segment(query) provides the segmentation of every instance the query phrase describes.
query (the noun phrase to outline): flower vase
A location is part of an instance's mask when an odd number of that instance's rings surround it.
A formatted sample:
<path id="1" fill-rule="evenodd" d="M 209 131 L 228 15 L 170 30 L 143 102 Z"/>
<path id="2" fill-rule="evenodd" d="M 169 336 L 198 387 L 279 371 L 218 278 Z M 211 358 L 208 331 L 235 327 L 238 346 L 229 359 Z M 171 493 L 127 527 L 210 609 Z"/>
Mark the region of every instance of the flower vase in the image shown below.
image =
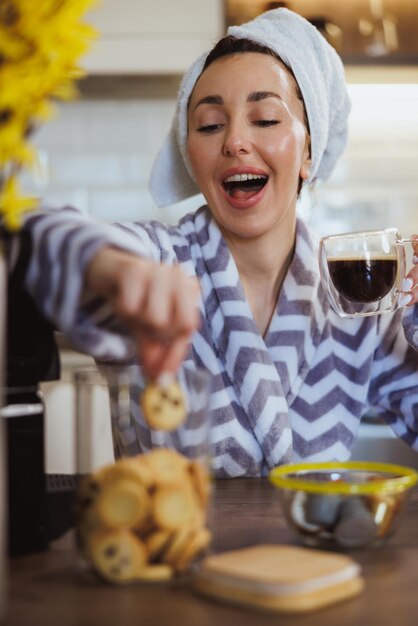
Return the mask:
<path id="1" fill-rule="evenodd" d="M 3 621 L 5 614 L 6 592 L 6 579 L 7 575 L 6 566 L 6 532 L 7 516 L 6 479 L 5 475 L 6 469 L 6 456 L 5 425 L 1 410 L 4 401 L 3 394 L 5 372 L 6 346 L 6 331 L 5 333 L 6 321 L 7 287 L 7 265 L 5 247 L 0 238 L 0 620 Z"/>

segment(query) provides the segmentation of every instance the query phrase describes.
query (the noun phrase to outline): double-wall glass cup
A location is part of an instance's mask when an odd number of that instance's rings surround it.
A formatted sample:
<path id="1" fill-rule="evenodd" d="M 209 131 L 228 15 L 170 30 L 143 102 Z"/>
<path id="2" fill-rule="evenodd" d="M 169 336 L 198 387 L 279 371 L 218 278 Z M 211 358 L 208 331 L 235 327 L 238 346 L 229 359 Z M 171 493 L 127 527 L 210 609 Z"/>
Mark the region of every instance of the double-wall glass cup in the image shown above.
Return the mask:
<path id="1" fill-rule="evenodd" d="M 411 243 L 411 239 L 403 239 L 395 227 L 383 230 L 367 231 L 328 236 L 321 239 L 319 253 L 319 264 L 322 281 L 334 310 L 342 317 L 352 317 L 367 316 L 396 311 L 399 306 L 399 297 L 402 293 L 402 282 L 406 272 L 406 244 Z"/>
<path id="2" fill-rule="evenodd" d="M 209 546 L 211 538 L 208 517 L 211 490 L 209 393 L 210 379 L 207 373 L 184 365 L 175 378 L 156 384 L 148 383 L 139 367 L 106 365 L 95 368 L 82 368 L 75 373 L 76 395 L 77 453 L 78 480 L 76 517 L 81 570 L 88 580 L 92 576 L 114 584 L 149 582 L 169 583 L 180 580 L 192 572 Z"/>

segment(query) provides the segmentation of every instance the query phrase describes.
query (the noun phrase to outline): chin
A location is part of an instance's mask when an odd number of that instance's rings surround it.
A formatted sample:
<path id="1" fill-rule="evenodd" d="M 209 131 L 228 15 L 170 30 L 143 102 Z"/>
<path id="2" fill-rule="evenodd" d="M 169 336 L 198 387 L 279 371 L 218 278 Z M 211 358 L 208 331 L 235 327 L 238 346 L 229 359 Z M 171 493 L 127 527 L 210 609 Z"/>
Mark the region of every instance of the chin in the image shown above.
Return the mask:
<path id="1" fill-rule="evenodd" d="M 260 223 L 260 219 L 254 220 L 249 219 L 249 220 L 242 219 L 237 223 L 232 223 L 228 221 L 222 221 L 222 229 L 230 236 L 248 240 L 253 240 L 267 235 L 272 232 L 273 228 L 274 228 L 272 223 Z"/>

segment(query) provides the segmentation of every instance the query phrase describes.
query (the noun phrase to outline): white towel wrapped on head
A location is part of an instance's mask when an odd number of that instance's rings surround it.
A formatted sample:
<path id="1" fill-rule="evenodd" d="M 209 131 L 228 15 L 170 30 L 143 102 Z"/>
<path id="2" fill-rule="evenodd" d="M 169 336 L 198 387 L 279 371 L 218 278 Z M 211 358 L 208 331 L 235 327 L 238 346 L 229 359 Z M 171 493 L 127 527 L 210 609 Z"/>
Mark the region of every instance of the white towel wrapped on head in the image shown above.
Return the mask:
<path id="1" fill-rule="evenodd" d="M 351 105 L 346 88 L 344 70 L 340 57 L 321 34 L 306 19 L 291 11 L 282 8 L 266 12 L 253 20 L 240 26 L 231 26 L 226 33 L 240 39 L 248 39 L 267 47 L 277 54 L 292 71 L 302 94 L 308 119 L 311 138 L 311 174 L 308 182 L 328 178 L 345 146 L 347 138 L 347 120 Z M 203 68 L 207 53 L 196 60 L 183 78 L 178 95 L 177 106 L 171 130 L 155 161 L 151 177 L 150 189 L 157 205 L 162 206 L 180 201 L 199 193 L 187 153 L 187 109 L 190 96 Z"/>

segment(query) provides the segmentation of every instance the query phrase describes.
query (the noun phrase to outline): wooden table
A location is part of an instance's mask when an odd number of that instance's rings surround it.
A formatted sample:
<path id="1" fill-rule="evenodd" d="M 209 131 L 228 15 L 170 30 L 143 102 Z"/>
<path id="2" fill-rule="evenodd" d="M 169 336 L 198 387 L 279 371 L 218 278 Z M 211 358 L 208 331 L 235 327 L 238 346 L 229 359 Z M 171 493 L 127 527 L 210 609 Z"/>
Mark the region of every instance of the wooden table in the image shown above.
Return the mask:
<path id="1" fill-rule="evenodd" d="M 13 559 L 10 568 L 7 626 L 177 626 L 260 626 L 277 624 L 283 626 L 416 626 L 418 622 L 418 490 L 414 490 L 406 514 L 396 535 L 385 547 L 356 551 L 351 554 L 362 564 L 366 585 L 365 592 L 359 597 L 307 615 L 289 616 L 256 612 L 251 610 L 222 604 L 197 596 L 185 584 L 172 587 L 141 586 L 113 587 L 96 581 L 89 584 L 83 583 L 78 576 L 71 532 L 54 542 L 48 551 Z M 214 551 L 221 551 L 258 543 L 295 543 L 294 539 L 283 518 L 277 492 L 265 479 L 235 479 L 217 481 L 213 509 Z"/>

